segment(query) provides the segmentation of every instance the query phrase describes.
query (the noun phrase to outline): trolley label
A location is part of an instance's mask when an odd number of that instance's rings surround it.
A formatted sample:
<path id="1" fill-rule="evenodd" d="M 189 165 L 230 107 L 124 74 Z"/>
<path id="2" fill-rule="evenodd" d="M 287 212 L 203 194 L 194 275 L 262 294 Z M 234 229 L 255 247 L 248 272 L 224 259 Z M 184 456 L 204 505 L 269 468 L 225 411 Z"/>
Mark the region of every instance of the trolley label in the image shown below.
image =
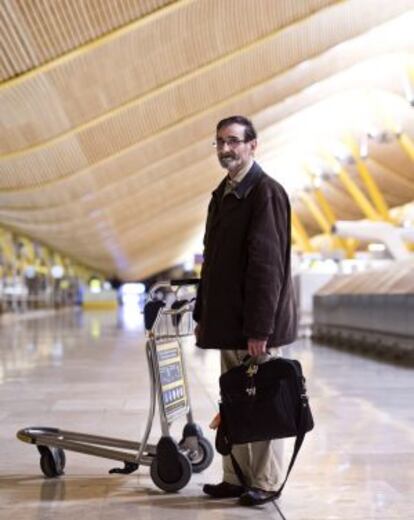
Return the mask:
<path id="1" fill-rule="evenodd" d="M 179 410 L 187 407 L 187 399 L 185 391 L 185 386 L 181 360 L 181 355 L 180 346 L 175 342 L 170 342 L 157 345 L 157 357 L 159 369 L 161 391 L 162 399 L 166 415 L 177 412 Z"/>

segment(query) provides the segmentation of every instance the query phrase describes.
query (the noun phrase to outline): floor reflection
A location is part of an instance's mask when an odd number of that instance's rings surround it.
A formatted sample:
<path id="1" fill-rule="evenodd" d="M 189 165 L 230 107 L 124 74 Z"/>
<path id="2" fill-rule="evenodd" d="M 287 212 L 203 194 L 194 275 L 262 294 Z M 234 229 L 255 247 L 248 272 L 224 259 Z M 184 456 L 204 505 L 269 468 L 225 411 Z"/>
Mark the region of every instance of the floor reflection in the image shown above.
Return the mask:
<path id="1" fill-rule="evenodd" d="M 118 313 L 118 317 L 117 324 L 119 328 L 128 331 L 144 331 L 144 321 L 143 316 L 142 305 L 138 305 L 137 301 L 130 301 L 126 300 L 123 305 L 119 308 Z"/>
<path id="2" fill-rule="evenodd" d="M 64 310 L 34 319 L 18 319 L 0 324 L 0 417 L 2 424 L 0 431 L 0 513 L 16 519 L 72 519 L 78 516 L 102 520 L 134 515 L 140 519 L 199 520 L 252 518 L 252 511 L 239 508 L 233 501 L 210 502 L 201 495 L 202 483 L 219 481 L 221 473 L 221 463 L 218 457 L 203 474 L 193 475 L 188 486 L 177 495 L 166 495 L 156 490 L 146 467 L 129 476 L 111 476 L 106 473 L 114 464 L 110 461 L 71 452 L 67 453 L 66 475 L 59 479 L 46 480 L 41 476 L 37 448 L 15 440 L 17 429 L 34 425 L 44 425 L 135 440 L 139 440 L 145 428 L 149 398 L 143 317 L 138 306 L 122 307 L 117 313 L 104 311 L 83 313 L 79 310 Z M 316 426 L 306 439 L 281 501 L 282 510 L 290 520 L 392 520 L 414 518 L 412 483 L 414 479 L 414 410 L 412 404 L 414 381 L 412 370 L 390 365 L 303 340 L 283 349 L 283 355 L 300 359 L 306 376 Z M 206 426 L 216 412 L 218 399 L 219 352 L 212 350 L 204 351 L 194 347 L 192 338 L 187 338 L 183 346 L 195 417 L 214 444 L 214 436 Z M 254 513 L 265 517 L 275 517 L 276 512 L 269 507 Z M 161 434 L 157 417 L 151 439 L 156 442 Z M 180 436 L 182 424 L 173 424 L 173 435 Z"/>

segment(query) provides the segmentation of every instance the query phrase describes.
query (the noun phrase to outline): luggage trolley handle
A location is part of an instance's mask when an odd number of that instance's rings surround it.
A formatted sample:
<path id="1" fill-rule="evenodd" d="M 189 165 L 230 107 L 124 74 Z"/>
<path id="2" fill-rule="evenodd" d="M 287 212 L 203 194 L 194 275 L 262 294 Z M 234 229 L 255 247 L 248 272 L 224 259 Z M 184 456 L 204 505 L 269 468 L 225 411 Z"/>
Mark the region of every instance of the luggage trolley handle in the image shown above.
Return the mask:
<path id="1" fill-rule="evenodd" d="M 194 285 L 194 286 L 198 285 L 200 280 L 197 278 L 191 278 L 187 279 L 176 279 L 172 280 L 169 282 L 172 287 L 178 287 L 183 286 Z"/>
<path id="2" fill-rule="evenodd" d="M 190 300 L 177 300 L 173 302 L 170 308 L 161 307 L 159 317 L 164 319 L 164 324 L 171 324 L 173 331 L 172 335 L 175 337 L 182 337 L 191 335 L 193 332 L 193 325 L 192 314 L 194 307 L 195 297 Z M 187 316 L 186 322 L 182 321 L 183 317 Z M 155 323 L 156 327 L 161 321 Z M 171 335 L 171 333 L 167 333 L 167 335 Z"/>
<path id="3" fill-rule="evenodd" d="M 145 328 L 148 333 L 157 335 L 156 329 L 159 325 L 161 330 L 165 324 L 165 317 L 167 316 L 171 319 L 174 326 L 174 333 L 172 334 L 166 331 L 165 336 L 180 335 L 177 328 L 181 320 L 182 315 L 187 312 L 191 311 L 191 307 L 195 299 L 178 301 L 178 294 L 181 288 L 187 286 L 195 286 L 199 283 L 199 279 L 195 278 L 190 279 L 176 279 L 169 281 L 160 281 L 151 286 L 149 290 L 149 296 L 143 311 L 144 316 Z M 175 301 L 171 308 L 167 308 L 165 298 L 161 300 L 157 297 L 157 293 L 161 288 L 174 295 Z"/>
<path id="4" fill-rule="evenodd" d="M 151 286 L 149 290 L 149 294 L 151 299 L 155 299 L 155 292 L 162 288 L 167 289 L 172 289 L 177 288 L 176 291 L 177 293 L 181 287 L 188 286 L 196 286 L 200 283 L 198 278 L 191 278 L 189 279 L 175 279 L 168 281 L 160 281 Z"/>
<path id="5" fill-rule="evenodd" d="M 170 283 L 171 287 L 175 289 L 175 295 L 177 299 L 181 288 L 193 286 L 193 287 L 197 288 L 198 285 L 200 281 L 198 278 L 190 278 L 188 279 L 174 279 L 170 281 Z M 195 301 L 195 298 L 192 300 Z"/>

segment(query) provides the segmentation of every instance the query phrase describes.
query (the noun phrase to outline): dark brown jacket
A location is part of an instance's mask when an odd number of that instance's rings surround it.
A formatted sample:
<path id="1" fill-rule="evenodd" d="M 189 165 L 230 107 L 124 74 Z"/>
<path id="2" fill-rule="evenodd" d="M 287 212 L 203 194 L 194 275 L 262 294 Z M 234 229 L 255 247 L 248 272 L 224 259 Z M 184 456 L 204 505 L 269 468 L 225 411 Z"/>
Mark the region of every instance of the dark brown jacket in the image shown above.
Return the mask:
<path id="1" fill-rule="evenodd" d="M 296 310 L 292 286 L 290 268 L 290 249 L 291 241 L 289 200 L 282 186 L 263 172 L 258 164 L 254 163 L 235 191 L 223 197 L 226 182 L 225 178 L 213 193 L 209 206 L 204 241 L 204 260 L 194 313 L 194 317 L 201 329 L 198 344 L 201 348 L 234 349 L 247 348 L 247 338 L 268 339 L 268 347 L 277 347 L 295 341 L 297 325 Z"/>

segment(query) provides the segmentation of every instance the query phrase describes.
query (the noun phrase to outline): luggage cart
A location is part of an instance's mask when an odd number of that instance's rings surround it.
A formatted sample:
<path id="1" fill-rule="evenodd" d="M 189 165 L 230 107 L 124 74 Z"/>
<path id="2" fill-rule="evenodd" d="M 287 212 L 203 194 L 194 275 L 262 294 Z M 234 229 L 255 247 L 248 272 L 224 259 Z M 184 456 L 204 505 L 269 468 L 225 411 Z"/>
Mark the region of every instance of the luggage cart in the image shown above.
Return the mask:
<path id="1" fill-rule="evenodd" d="M 150 377 L 150 404 L 146 427 L 141 442 L 68 431 L 49 427 L 30 427 L 19 430 L 16 436 L 22 441 L 36 445 L 40 454 L 40 467 L 46 477 L 58 477 L 63 474 L 66 461 L 65 450 L 73 451 L 123 462 L 124 467 L 111 469 L 109 473 L 129 474 L 137 470 L 140 465 L 149 466 L 152 480 L 161 489 L 168 492 L 175 492 L 186 486 L 193 472 L 201 472 L 211 464 L 214 454 L 213 446 L 203 435 L 201 428 L 194 422 L 193 418 L 182 350 L 182 338 L 193 335 L 193 323 L 192 316 L 193 300 L 177 298 L 184 286 L 195 286 L 199 281 L 195 279 L 157 282 L 150 288 L 148 300 L 144 308 L 144 321 L 147 334 L 146 353 Z M 148 443 L 158 402 L 162 436 L 156 445 Z M 170 427 L 173 421 L 186 415 L 186 423 L 184 427 L 181 440 L 177 443 L 170 434 Z M 159 300 L 160 290 L 167 296 Z M 170 306 L 165 303 L 168 298 L 173 300 Z"/>

